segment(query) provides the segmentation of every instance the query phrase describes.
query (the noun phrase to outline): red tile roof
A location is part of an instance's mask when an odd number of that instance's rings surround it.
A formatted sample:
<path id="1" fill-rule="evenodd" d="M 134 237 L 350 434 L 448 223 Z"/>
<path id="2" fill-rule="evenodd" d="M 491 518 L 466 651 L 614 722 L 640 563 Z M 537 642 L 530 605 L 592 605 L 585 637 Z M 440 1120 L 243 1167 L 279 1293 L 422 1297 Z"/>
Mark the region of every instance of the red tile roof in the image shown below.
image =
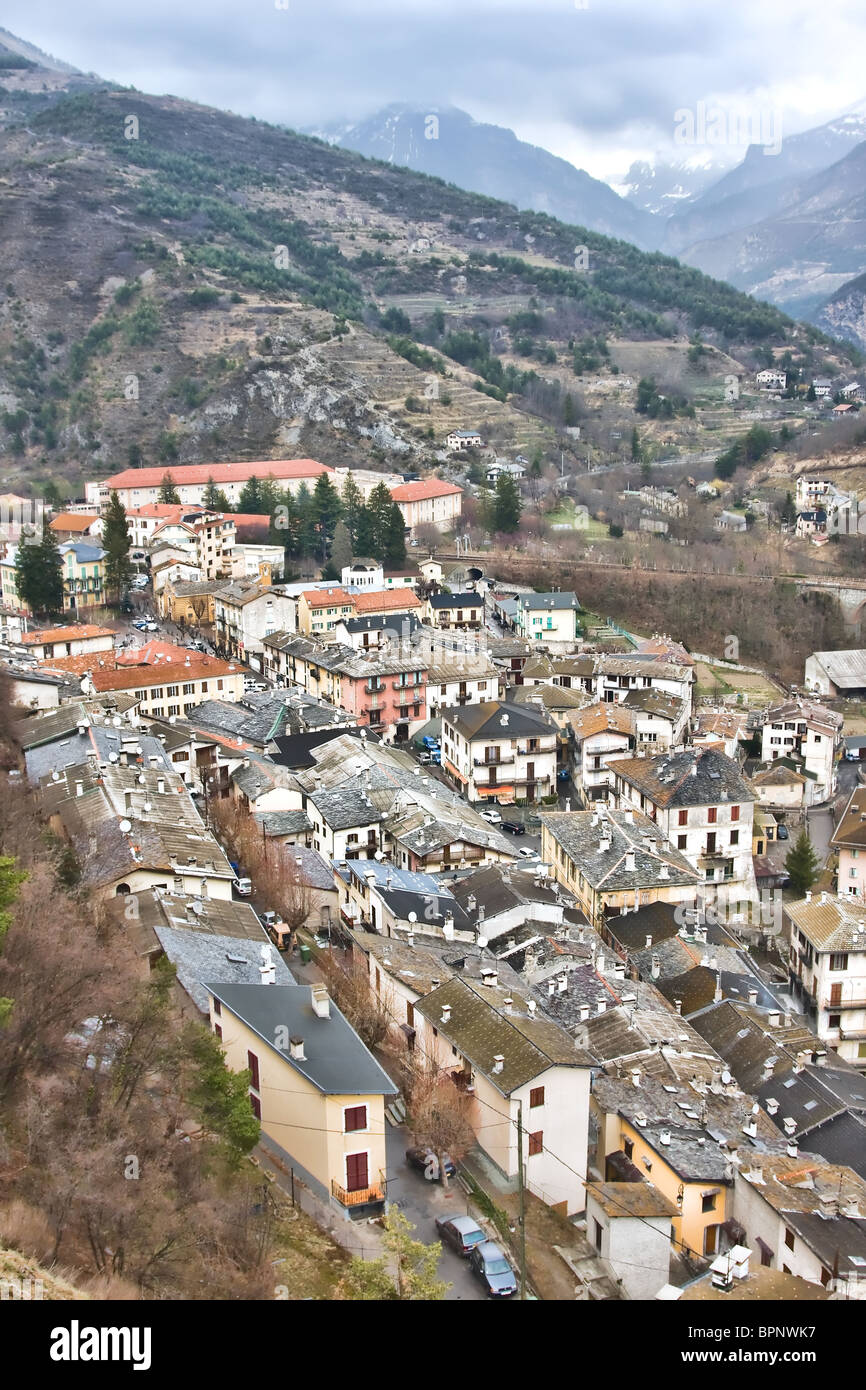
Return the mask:
<path id="1" fill-rule="evenodd" d="M 92 514 L 66 513 L 59 513 L 49 524 L 49 529 L 60 532 L 72 532 L 87 533 L 90 527 L 101 518 Z"/>
<path id="2" fill-rule="evenodd" d="M 39 645 L 51 643 L 109 636 L 113 638 L 115 634 L 113 630 L 94 625 L 83 624 L 38 631 L 32 631 L 23 635 L 20 640 L 21 645 Z"/>
<path id="3" fill-rule="evenodd" d="M 190 662 L 169 662 L 111 670 L 96 668 L 90 673 L 94 688 L 98 693 L 124 689 L 146 688 L 154 685 L 175 684 L 226 676 L 242 676 L 242 666 L 203 656 L 191 654 Z"/>
<path id="4" fill-rule="evenodd" d="M 421 607 L 421 601 L 410 587 L 404 586 L 398 588 L 379 591 L 363 591 L 351 597 L 358 615 L 388 611 L 398 611 L 412 609 Z"/>
<path id="5" fill-rule="evenodd" d="M 353 605 L 354 597 L 338 587 L 332 589 L 303 591 L 302 596 L 310 609 L 315 608 L 342 605 Z"/>
<path id="6" fill-rule="evenodd" d="M 396 502 L 408 502 L 452 495 L 462 494 L 463 489 L 453 484 L 448 483 L 436 478 L 426 480 L 407 483 L 399 485 L 391 489 L 391 495 Z"/>
<path id="7" fill-rule="evenodd" d="M 310 459 L 295 459 L 186 465 L 179 465 L 126 469 L 106 480 L 106 485 L 110 490 L 119 488 L 128 489 L 158 487 L 168 472 L 175 485 L 205 483 L 212 479 L 217 486 L 231 482 L 246 482 L 253 476 L 264 478 L 270 475 L 277 479 L 307 478 L 333 472 L 332 468 Z"/>
<path id="8" fill-rule="evenodd" d="M 199 513 L 205 509 L 195 504 L 185 504 L 149 503 L 139 507 L 127 509 L 127 517 L 151 518 L 167 521 L 176 520 L 193 511 Z"/>

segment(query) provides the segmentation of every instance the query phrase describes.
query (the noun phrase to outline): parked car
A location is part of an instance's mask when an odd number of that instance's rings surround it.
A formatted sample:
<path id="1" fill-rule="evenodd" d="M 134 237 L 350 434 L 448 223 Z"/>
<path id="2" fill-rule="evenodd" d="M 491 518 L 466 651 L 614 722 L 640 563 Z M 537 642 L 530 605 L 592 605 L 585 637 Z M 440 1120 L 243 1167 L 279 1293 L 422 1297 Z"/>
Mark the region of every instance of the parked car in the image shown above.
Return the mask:
<path id="1" fill-rule="evenodd" d="M 470 1216 L 456 1216 L 454 1217 L 437 1217 L 435 1223 L 440 1239 L 464 1258 L 468 1258 L 473 1248 L 486 1240 L 485 1233 Z"/>
<path id="2" fill-rule="evenodd" d="M 509 1297 L 517 1293 L 517 1281 L 513 1270 L 505 1254 L 497 1243 L 488 1240 L 474 1247 L 469 1255 L 470 1267 L 484 1285 L 490 1297 Z"/>
<path id="3" fill-rule="evenodd" d="M 521 847 L 518 851 L 519 856 L 525 859 L 538 859 L 539 855 L 537 851 L 529 847 Z"/>
<path id="4" fill-rule="evenodd" d="M 557 772 L 557 780 L 560 782 L 567 782 L 571 780 L 571 775 L 568 769 L 562 769 Z"/>
<path id="5" fill-rule="evenodd" d="M 250 896 L 252 891 L 252 886 L 250 878 L 246 877 L 240 877 L 234 880 L 233 885 L 235 889 L 240 896 Z"/>
<path id="6" fill-rule="evenodd" d="M 426 749 L 440 749 L 440 743 L 439 739 L 431 736 L 423 736 L 422 741 Z"/>
<path id="7" fill-rule="evenodd" d="M 512 835 L 521 836 L 525 834 L 525 826 L 520 822 L 508 820 L 502 820 L 500 829 Z"/>
<path id="8" fill-rule="evenodd" d="M 155 632 L 159 631 L 159 627 L 157 623 L 153 621 L 147 621 L 144 626 L 144 630 L 151 632 Z"/>
<path id="9" fill-rule="evenodd" d="M 433 763 L 434 757 L 432 753 L 426 750 L 418 755 L 420 763 L 427 765 Z"/>
<path id="10" fill-rule="evenodd" d="M 408 1164 L 421 1173 L 430 1181 L 438 1181 L 440 1177 L 440 1166 L 438 1156 L 430 1149 L 422 1147 L 414 1147 L 406 1150 L 405 1156 Z M 444 1164 L 447 1177 L 451 1178 L 456 1175 L 456 1167 L 452 1160 L 446 1154 Z"/>
<path id="11" fill-rule="evenodd" d="M 496 810 L 492 808 L 488 808 L 480 813 L 482 818 L 492 824 L 499 825 L 502 821 L 501 814 Z"/>
<path id="12" fill-rule="evenodd" d="M 778 824 L 776 830 L 776 838 L 783 841 L 789 839 L 789 832 L 787 827 L 782 824 Z"/>

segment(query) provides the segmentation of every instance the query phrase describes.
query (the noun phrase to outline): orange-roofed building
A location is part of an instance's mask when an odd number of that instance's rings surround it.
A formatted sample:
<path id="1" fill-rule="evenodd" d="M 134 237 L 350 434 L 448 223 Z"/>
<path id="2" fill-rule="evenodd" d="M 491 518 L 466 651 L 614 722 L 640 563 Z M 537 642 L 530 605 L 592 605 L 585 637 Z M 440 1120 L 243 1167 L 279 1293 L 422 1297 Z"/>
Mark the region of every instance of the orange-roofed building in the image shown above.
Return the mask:
<path id="1" fill-rule="evenodd" d="M 360 595 L 352 595 L 338 586 L 324 589 L 304 591 L 297 600 L 297 629 L 300 633 L 319 636 L 332 631 L 341 620 L 356 616 L 355 601 Z"/>
<path id="2" fill-rule="evenodd" d="M 356 616 L 365 617 L 402 613 L 420 615 L 422 604 L 415 591 L 407 586 L 397 588 L 360 592 L 352 595 Z"/>
<path id="3" fill-rule="evenodd" d="M 145 665 L 118 665 L 114 670 L 98 666 L 82 677 L 82 689 L 85 694 L 125 691 L 133 693 L 140 700 L 139 711 L 144 717 L 161 718 L 183 717 L 197 705 L 208 699 L 236 702 L 243 696 L 244 672 L 238 664 L 188 652 L 184 661 L 155 662 Z"/>
<path id="4" fill-rule="evenodd" d="M 202 504 L 206 488 L 211 481 L 224 492 L 230 503 L 237 504 L 246 481 L 255 476 L 263 480 L 271 476 L 282 488 L 297 492 L 303 482 L 312 487 L 320 474 L 333 474 L 334 470 L 312 459 L 293 459 L 164 466 L 126 469 L 108 479 L 86 484 L 87 501 L 98 501 L 102 507 L 107 506 L 111 491 L 116 491 L 124 507 L 137 509 L 159 501 L 159 494 L 163 481 L 168 473 L 183 504 Z"/>
<path id="5" fill-rule="evenodd" d="M 115 633 L 111 629 L 89 624 L 80 624 L 39 631 L 31 631 L 22 636 L 20 643 L 36 661 L 110 651 L 114 648 Z"/>
<path id="6" fill-rule="evenodd" d="M 98 540 L 102 537 L 103 521 L 101 517 L 90 514 L 63 512 L 54 517 L 49 524 L 49 528 L 59 541 L 68 540 L 81 540 L 89 537 Z"/>
<path id="7" fill-rule="evenodd" d="M 451 529 L 461 516 L 463 491 L 460 487 L 437 478 L 405 483 L 391 489 L 391 495 L 399 507 L 405 524 L 413 533 L 420 525 L 431 525 L 442 531 Z"/>

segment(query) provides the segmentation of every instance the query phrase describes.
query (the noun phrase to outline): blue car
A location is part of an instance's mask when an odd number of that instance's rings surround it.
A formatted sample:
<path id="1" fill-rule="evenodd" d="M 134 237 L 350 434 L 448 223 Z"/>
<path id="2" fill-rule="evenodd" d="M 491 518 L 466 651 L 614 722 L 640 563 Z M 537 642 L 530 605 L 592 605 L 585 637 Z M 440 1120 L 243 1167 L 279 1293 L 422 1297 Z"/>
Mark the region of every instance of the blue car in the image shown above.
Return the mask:
<path id="1" fill-rule="evenodd" d="M 503 1251 L 495 1242 L 486 1241 L 473 1247 L 469 1257 L 470 1267 L 486 1288 L 488 1296 L 497 1298 L 513 1296 L 517 1291 L 517 1281 L 512 1268 Z"/>

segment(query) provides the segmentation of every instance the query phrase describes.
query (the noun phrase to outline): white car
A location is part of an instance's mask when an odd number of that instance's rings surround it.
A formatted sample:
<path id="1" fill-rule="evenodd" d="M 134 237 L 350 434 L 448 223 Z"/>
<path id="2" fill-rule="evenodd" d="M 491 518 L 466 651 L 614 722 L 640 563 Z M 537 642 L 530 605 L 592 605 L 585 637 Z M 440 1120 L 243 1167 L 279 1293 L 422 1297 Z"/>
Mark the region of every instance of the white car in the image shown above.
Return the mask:
<path id="1" fill-rule="evenodd" d="M 502 820 L 501 814 L 494 809 L 486 809 L 480 813 L 482 818 L 491 824 L 500 824 Z"/>
<path id="2" fill-rule="evenodd" d="M 529 847 L 521 847 L 518 851 L 519 856 L 525 859 L 538 859 L 539 855 L 537 851 Z"/>

